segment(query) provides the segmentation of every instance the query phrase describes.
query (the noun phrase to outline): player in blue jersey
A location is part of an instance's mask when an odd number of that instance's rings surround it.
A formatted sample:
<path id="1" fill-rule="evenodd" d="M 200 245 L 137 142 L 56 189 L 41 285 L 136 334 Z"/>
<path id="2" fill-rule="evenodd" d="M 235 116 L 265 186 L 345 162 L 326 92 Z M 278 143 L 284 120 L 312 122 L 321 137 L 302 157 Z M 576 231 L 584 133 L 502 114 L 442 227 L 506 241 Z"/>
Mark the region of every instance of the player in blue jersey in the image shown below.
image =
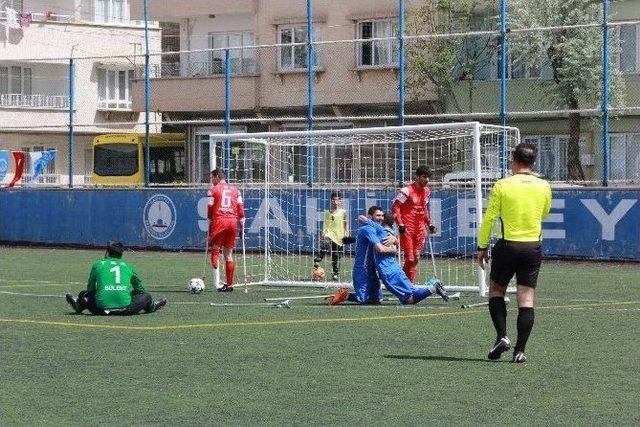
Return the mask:
<path id="1" fill-rule="evenodd" d="M 397 241 L 396 237 L 379 236 L 371 224 L 363 224 L 358 230 L 356 236 L 356 252 L 353 267 L 352 276 L 354 292 L 350 294 L 346 288 L 342 288 L 326 302 L 330 305 L 336 305 L 346 300 L 363 304 L 379 304 L 382 298 L 379 280 L 377 276 L 374 261 L 374 253 L 388 254 L 392 257 L 397 253 L 394 245 Z M 384 211 L 379 206 L 371 206 L 368 211 L 368 218 L 380 224 L 384 216 Z"/>
<path id="2" fill-rule="evenodd" d="M 387 290 L 397 297 L 402 304 L 415 304 L 421 301 L 433 293 L 437 293 L 443 300 L 448 301 L 448 294 L 439 280 L 431 279 L 423 286 L 415 286 L 410 280 L 397 261 L 395 256 L 384 253 L 377 252 L 373 254 L 375 267 L 379 278 L 385 286 Z M 394 219 L 391 213 L 385 212 L 381 224 L 371 219 L 363 216 L 358 217 L 359 222 L 367 224 L 374 229 L 378 238 L 384 238 L 393 234 L 392 228 L 394 223 Z"/>

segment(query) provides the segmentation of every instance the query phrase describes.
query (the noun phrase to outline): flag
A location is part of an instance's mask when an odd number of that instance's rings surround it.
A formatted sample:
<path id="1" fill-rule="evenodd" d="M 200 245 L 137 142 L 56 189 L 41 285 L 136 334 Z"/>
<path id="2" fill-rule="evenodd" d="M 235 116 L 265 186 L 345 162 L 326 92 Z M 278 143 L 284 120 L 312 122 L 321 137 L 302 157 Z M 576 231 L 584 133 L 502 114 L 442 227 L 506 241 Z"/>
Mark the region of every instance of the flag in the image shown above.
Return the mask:
<path id="1" fill-rule="evenodd" d="M 32 14 L 30 13 L 23 12 L 19 14 L 19 23 L 22 28 L 24 28 L 29 27 L 29 26 L 32 22 Z"/>
<path id="2" fill-rule="evenodd" d="M 14 158 L 15 164 L 15 170 L 14 177 L 7 187 L 13 187 L 17 181 L 21 179 L 23 172 L 24 168 L 25 152 L 11 152 Z"/>
<path id="3" fill-rule="evenodd" d="M 17 13 L 14 9 L 6 7 L 8 8 L 5 8 L 6 18 L 7 27 L 10 28 L 15 29 L 19 29 L 21 28 L 20 24 L 18 20 L 18 15 Z"/>
<path id="4" fill-rule="evenodd" d="M 49 150 L 45 151 L 29 152 L 31 163 L 31 175 L 32 173 L 31 182 L 35 183 L 37 179 L 43 172 L 47 165 L 54 159 L 57 150 Z"/>
<path id="5" fill-rule="evenodd" d="M 8 167 L 9 155 L 8 151 L 1 151 L 0 149 L 0 182 L 4 180 L 5 177 L 8 170 Z"/>

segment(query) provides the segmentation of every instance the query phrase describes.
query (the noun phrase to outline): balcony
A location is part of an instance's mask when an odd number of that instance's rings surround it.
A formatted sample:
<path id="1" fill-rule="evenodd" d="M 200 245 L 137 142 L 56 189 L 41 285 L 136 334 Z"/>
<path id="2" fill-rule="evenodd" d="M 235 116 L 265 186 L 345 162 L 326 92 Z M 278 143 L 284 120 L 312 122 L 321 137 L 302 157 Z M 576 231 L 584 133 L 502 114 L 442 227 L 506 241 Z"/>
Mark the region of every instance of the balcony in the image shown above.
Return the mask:
<path id="1" fill-rule="evenodd" d="M 132 107 L 132 101 L 128 100 L 124 100 L 118 99 L 108 100 L 98 100 L 98 110 L 105 111 L 131 111 Z"/>
<path id="2" fill-rule="evenodd" d="M 37 94 L 33 95 L 19 94 L 0 94 L 0 108 L 40 109 L 65 110 L 69 108 L 68 97 L 64 95 L 43 95 Z"/>
<path id="3" fill-rule="evenodd" d="M 81 24 L 86 23 L 109 26 L 137 27 L 144 28 L 144 20 L 136 19 L 130 19 L 125 17 L 105 16 L 94 13 L 96 12 L 91 13 L 91 10 L 80 9 L 80 19 L 75 15 L 63 14 L 55 13 L 51 11 L 41 12 L 32 12 L 27 10 L 23 11 L 30 15 L 32 23 L 62 23 L 66 24 L 73 23 Z M 159 22 L 155 21 L 149 21 L 148 25 L 150 29 L 159 29 Z M 0 9 L 0 20 L 6 20 L 6 13 L 5 9 Z M 69 1 L 70 6 L 65 10 L 73 9 L 73 2 Z"/>
<path id="4" fill-rule="evenodd" d="M 197 52 L 163 55 L 162 60 L 162 64 L 152 64 L 150 72 L 151 78 L 180 77 L 190 78 L 193 77 L 217 77 L 224 76 L 225 72 L 225 67 L 224 60 L 218 56 L 224 55 L 221 51 L 215 51 L 216 55 L 213 55 L 214 51 L 206 51 L 204 52 Z M 245 53 L 246 57 L 230 57 L 230 70 L 231 76 L 254 76 L 258 73 L 256 60 L 252 53 Z M 138 67 L 136 70 L 136 78 L 140 79 L 144 79 L 144 67 Z"/>

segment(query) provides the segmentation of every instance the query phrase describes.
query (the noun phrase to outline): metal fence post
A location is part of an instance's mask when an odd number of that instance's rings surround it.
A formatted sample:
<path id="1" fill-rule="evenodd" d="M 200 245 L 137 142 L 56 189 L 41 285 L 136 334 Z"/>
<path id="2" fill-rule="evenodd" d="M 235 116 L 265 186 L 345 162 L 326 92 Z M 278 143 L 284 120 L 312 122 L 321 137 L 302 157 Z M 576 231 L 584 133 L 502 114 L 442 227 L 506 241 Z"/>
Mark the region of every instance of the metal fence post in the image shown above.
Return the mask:
<path id="1" fill-rule="evenodd" d="M 400 126 L 405 126 L 405 50 L 404 46 L 405 24 L 405 7 L 404 0 L 399 0 L 398 3 L 398 87 L 398 122 Z M 405 135 L 402 131 L 398 151 L 398 169 L 397 174 L 399 186 L 403 186 L 405 181 L 405 165 L 404 161 L 405 141 Z"/>
<path id="2" fill-rule="evenodd" d="M 225 114 L 224 119 L 225 133 L 228 134 L 231 132 L 231 76 L 230 51 L 229 49 L 225 49 Z M 231 142 L 228 138 L 225 141 L 224 158 L 225 171 L 230 178 L 231 156 Z"/>
<path id="3" fill-rule="evenodd" d="M 307 109 L 307 130 L 313 130 L 314 110 L 314 90 L 315 92 L 314 84 L 315 72 L 313 58 L 313 9 L 312 0 L 307 0 L 307 87 L 308 102 Z M 314 178 L 314 163 L 313 142 L 310 136 L 307 143 L 307 185 L 312 186 Z"/>
<path id="4" fill-rule="evenodd" d="M 73 150 L 74 140 L 73 118 L 74 110 L 74 64 L 73 57 L 69 59 L 68 93 L 68 108 L 69 112 L 68 135 L 68 174 L 69 180 L 68 187 L 73 189 L 73 160 L 74 154 Z"/>
<path id="5" fill-rule="evenodd" d="M 609 129 L 609 39 L 609 29 L 608 24 L 609 4 L 609 0 L 602 0 L 602 36 L 603 40 L 602 57 L 602 98 L 601 102 L 602 142 L 603 169 L 602 186 L 608 186 L 610 171 L 610 152 Z"/>
<path id="6" fill-rule="evenodd" d="M 149 45 L 148 11 L 147 0 L 143 0 L 144 27 L 145 47 L 145 71 L 144 76 L 145 84 L 144 88 L 145 92 L 145 161 L 144 170 L 145 187 L 150 186 L 150 136 L 149 138 L 150 124 L 149 116 L 150 114 L 150 68 Z"/>
<path id="7" fill-rule="evenodd" d="M 506 111 L 507 107 L 507 63 L 507 0 L 500 0 L 500 21 L 499 26 L 500 48 L 500 109 L 499 118 L 501 126 L 506 126 L 507 122 L 507 115 Z M 499 147 L 500 171 L 501 177 L 505 177 L 507 173 L 508 147 L 507 137 L 502 132 L 499 142 Z"/>

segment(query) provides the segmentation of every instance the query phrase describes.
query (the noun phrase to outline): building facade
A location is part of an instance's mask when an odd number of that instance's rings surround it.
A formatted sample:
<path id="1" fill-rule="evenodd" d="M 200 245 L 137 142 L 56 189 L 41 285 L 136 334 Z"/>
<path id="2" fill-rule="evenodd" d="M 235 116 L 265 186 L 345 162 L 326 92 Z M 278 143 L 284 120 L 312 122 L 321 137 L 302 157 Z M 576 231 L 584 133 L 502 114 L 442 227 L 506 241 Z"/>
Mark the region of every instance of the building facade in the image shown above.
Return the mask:
<path id="1" fill-rule="evenodd" d="M 138 56 L 144 47 L 143 22 L 131 19 L 131 4 L 126 0 L 5 0 L 0 11 L 0 150 L 29 152 L 54 149 L 58 152 L 40 182 L 52 184 L 68 184 L 69 130 L 70 117 L 69 58 L 74 58 L 73 75 L 74 86 L 73 113 L 73 184 L 80 184 L 88 182 L 92 166 L 91 140 L 98 134 L 117 132 L 144 132 L 144 115 L 132 108 L 132 89 L 134 71 L 143 61 Z M 158 25 L 151 24 L 151 49 L 160 50 L 160 34 Z M 13 175 L 11 164 L 5 182 Z M 23 182 L 29 181 L 28 172 Z"/>

